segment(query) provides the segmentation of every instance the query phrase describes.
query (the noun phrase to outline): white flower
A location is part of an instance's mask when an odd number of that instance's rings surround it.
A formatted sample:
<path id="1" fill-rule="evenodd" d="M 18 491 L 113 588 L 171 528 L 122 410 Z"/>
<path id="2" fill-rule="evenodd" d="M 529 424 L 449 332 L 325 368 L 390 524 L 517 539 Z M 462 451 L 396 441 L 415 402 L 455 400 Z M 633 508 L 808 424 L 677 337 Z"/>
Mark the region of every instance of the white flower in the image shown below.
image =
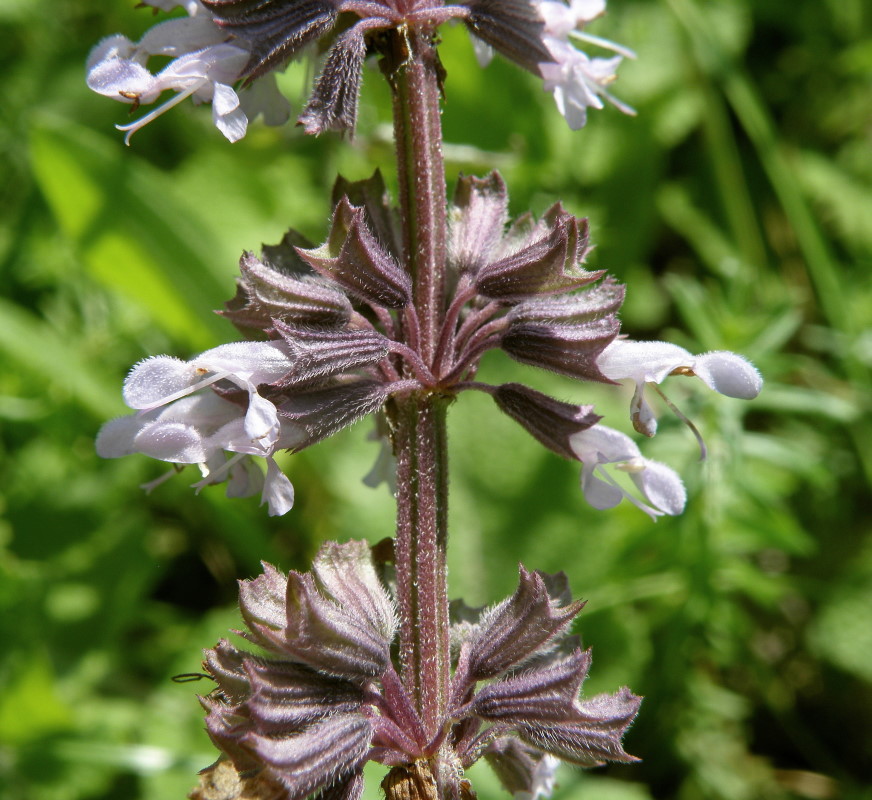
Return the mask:
<path id="1" fill-rule="evenodd" d="M 602 510 L 612 508 L 625 498 L 654 518 L 663 514 L 676 515 L 683 511 L 686 501 L 686 492 L 680 477 L 669 467 L 659 462 L 644 458 L 636 444 L 625 434 L 602 425 L 597 424 L 588 429 L 572 435 L 569 440 L 570 447 L 583 465 L 581 480 L 582 490 L 588 502 L 595 508 Z M 604 469 L 605 464 L 628 474 L 647 502 L 640 500 L 629 493 Z"/>
<path id="2" fill-rule="evenodd" d="M 567 37 L 571 35 L 582 37 L 588 36 L 577 30 L 586 24 L 604 14 L 606 10 L 606 0 L 570 0 L 569 6 L 561 0 L 542 0 L 538 4 L 538 13 L 545 23 L 546 32 L 550 35 L 556 37 Z"/>
<path id="3" fill-rule="evenodd" d="M 140 49 L 123 36 L 114 36 L 98 44 L 89 59 L 88 86 L 97 93 L 137 105 L 153 103 L 164 90 L 176 91 L 177 95 L 134 123 L 116 126 L 127 133 L 124 141 L 128 144 L 133 133 L 188 97 L 193 97 L 195 102 L 212 102 L 213 122 L 229 141 L 237 141 L 245 135 L 248 119 L 240 105 L 239 97 L 231 86 L 248 60 L 248 52 L 228 44 L 215 44 L 180 55 L 156 75 L 150 73 L 144 63 L 150 53 Z M 194 19 L 162 23 L 169 26 L 173 22 L 200 22 Z M 167 50 L 178 49 L 168 42 Z M 206 21 L 217 32 L 217 27 Z"/>
<path id="4" fill-rule="evenodd" d="M 124 387 L 124 401 L 139 414 L 113 420 L 103 426 L 97 438 L 96 448 L 99 456 L 111 458 L 137 453 L 175 464 L 197 464 L 204 476 L 195 488 L 228 480 L 228 496 L 248 496 L 262 490 L 262 501 L 268 503 L 271 516 L 285 514 L 293 505 L 293 487 L 272 458 L 276 450 L 296 447 L 306 437 L 303 429 L 278 418 L 275 406 L 256 392 L 258 385 L 277 381 L 289 372 L 293 363 L 284 345 L 272 342 L 245 342 L 220 346 L 186 362 L 165 355 L 145 360 L 131 370 Z M 224 399 L 210 389 L 219 382 L 228 382 L 248 392 L 247 408 Z M 267 463 L 266 479 L 252 463 L 249 456 L 263 457 Z M 235 454 L 227 460 L 224 451 Z"/>
<path id="5" fill-rule="evenodd" d="M 161 408 L 113 420 L 104 425 L 97 437 L 96 450 L 101 457 L 112 458 L 139 453 L 174 464 L 197 464 L 204 478 L 195 485 L 198 490 L 204 486 L 228 481 L 227 495 L 233 497 L 245 497 L 262 492 L 262 502 L 268 502 L 270 515 L 282 515 L 292 508 L 294 497 L 293 486 L 274 461 L 273 454 L 277 449 L 294 447 L 302 437 L 302 430 L 283 422 L 280 435 L 270 447 L 253 440 L 244 433 L 243 409 L 210 391 L 181 398 Z M 251 456 L 262 456 L 267 462 L 266 479 L 252 461 Z M 143 488 L 150 489 L 174 473 L 170 473 Z M 227 460 L 224 451 L 235 454 Z"/>
<path id="6" fill-rule="evenodd" d="M 209 13 L 201 3 L 197 0 L 143 0 L 141 4 L 161 9 L 165 11 L 170 11 L 177 7 L 183 7 L 190 16 L 203 15 L 209 15 Z"/>
<path id="7" fill-rule="evenodd" d="M 657 424 L 653 411 L 643 395 L 646 384 L 659 384 L 669 375 L 697 376 L 710 388 L 726 396 L 741 399 L 752 399 L 758 395 L 762 387 L 762 377 L 756 368 L 743 357 L 731 352 L 717 351 L 695 356 L 679 346 L 665 342 L 641 342 L 617 339 L 605 348 L 596 362 L 604 375 L 613 380 L 631 379 L 637 384 L 631 404 L 631 417 L 635 430 L 648 436 L 656 434 Z"/>
<path id="8" fill-rule="evenodd" d="M 256 386 L 275 382 L 289 373 L 295 363 L 284 344 L 276 342 L 240 342 L 222 345 L 201 354 L 187 362 L 168 356 L 151 357 L 134 366 L 124 383 L 123 396 L 128 407 L 145 411 L 160 407 L 225 379 L 248 392 L 249 400 L 244 422 L 245 433 L 253 441 L 268 447 L 275 443 L 279 432 L 279 424 L 275 406 L 258 394 Z"/>
<path id="9" fill-rule="evenodd" d="M 242 46 L 226 43 L 227 35 L 214 22 L 211 14 L 197 1 L 152 0 L 147 4 L 167 10 L 181 5 L 190 16 L 162 22 L 151 28 L 137 44 L 120 35 L 111 36 L 98 43 L 89 56 L 87 82 L 89 88 L 101 94 L 137 107 L 155 102 L 163 91 L 172 90 L 178 94 L 136 122 L 116 127 L 127 133 L 124 141 L 128 144 L 133 133 L 189 96 L 197 103 L 212 103 L 213 123 L 233 143 L 246 134 L 249 117 L 262 113 L 267 124 L 281 124 L 288 119 L 290 109 L 286 100 L 278 94 L 273 76 L 264 82 L 255 93 L 249 88 L 238 95 L 232 86 L 239 78 L 249 59 L 249 53 Z M 167 57 L 174 59 L 155 75 L 148 69 L 147 62 L 152 56 Z"/>
<path id="10" fill-rule="evenodd" d="M 544 42 L 554 61 L 539 64 L 539 69 L 544 81 L 544 90 L 552 92 L 559 111 L 573 130 L 583 127 L 586 122 L 587 108 L 603 109 L 603 98 L 627 114 L 635 114 L 634 110 L 614 97 L 606 88 L 615 80 L 617 69 L 624 57 L 635 58 L 635 54 L 630 50 L 610 41 L 588 34 L 581 29 L 588 23 L 605 12 L 605 0 L 572 0 L 570 5 L 552 0 L 540 0 L 537 7 L 539 15 L 545 24 Z M 612 51 L 618 55 L 608 58 L 592 58 L 572 45 L 571 39 L 593 44 Z"/>

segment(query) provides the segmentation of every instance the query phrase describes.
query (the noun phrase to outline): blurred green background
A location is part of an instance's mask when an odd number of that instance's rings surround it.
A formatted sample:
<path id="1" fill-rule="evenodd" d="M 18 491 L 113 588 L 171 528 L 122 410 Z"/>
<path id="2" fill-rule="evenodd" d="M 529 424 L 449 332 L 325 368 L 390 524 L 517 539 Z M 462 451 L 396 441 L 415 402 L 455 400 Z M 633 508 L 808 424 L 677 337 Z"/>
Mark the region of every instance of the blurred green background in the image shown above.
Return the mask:
<path id="1" fill-rule="evenodd" d="M 452 590 L 474 605 L 497 601 L 517 583 L 517 565 L 568 573 L 576 594 L 589 600 L 577 629 L 595 654 L 588 694 L 628 685 L 648 698 L 626 744 L 642 764 L 560 774 L 556 800 L 851 798 L 872 797 L 872 419 L 869 415 L 872 313 L 872 10 L 867 0 L 615 0 L 593 31 L 635 48 L 640 59 L 623 67 L 615 92 L 640 112 L 635 120 L 612 110 L 593 114 L 586 130 L 570 133 L 535 80 L 500 60 L 481 71 L 462 28 L 444 31 L 447 99 L 444 115 L 449 177 L 500 168 L 509 183 L 514 213 L 543 210 L 556 199 L 590 220 L 597 249 L 590 260 L 629 285 L 623 328 L 635 338 L 666 338 L 692 350 L 733 349 L 753 359 L 767 379 L 761 398 L 749 404 L 713 395 L 697 382 L 671 380 L 666 390 L 703 431 L 711 455 L 702 465 L 691 433 L 664 409 L 660 433 L 644 450 L 681 470 L 691 493 L 686 514 L 654 523 L 627 504 L 607 514 L 590 509 L 578 490 L 578 467 L 549 454 L 482 396 L 464 396 L 452 410 Z M 92 450 L 102 421 L 124 412 L 119 390 L 128 366 L 152 353 L 188 356 L 235 337 L 234 329 L 210 312 L 231 296 L 239 252 L 277 242 L 290 224 L 317 240 L 325 234 L 333 176 L 366 177 L 378 163 L 392 182 L 388 97 L 376 69 L 367 70 L 358 136 L 353 143 L 255 124 L 243 142 L 230 146 L 211 125 L 209 110 L 184 104 L 136 135 L 127 149 L 112 124 L 126 120 L 126 107 L 86 91 L 83 65 L 91 44 L 115 31 L 138 37 L 154 19 L 125 0 L 0 0 L 0 533 L 0 797 L 12 800 L 163 800 L 183 797 L 214 757 L 194 694 L 203 686 L 171 683 L 171 675 L 198 670 L 201 650 L 238 625 L 234 579 L 256 574 L 259 560 L 302 569 L 324 539 L 391 535 L 391 498 L 360 483 L 376 455 L 368 421 L 282 464 L 297 488 L 298 504 L 284 519 L 269 519 L 255 500 L 229 502 L 217 486 L 195 497 L 184 474 L 146 496 L 137 486 L 161 474 L 164 465 L 140 457 L 104 462 Z M 597 390 L 525 369 L 493 353 L 482 367 L 485 380 L 525 380 L 568 401 L 595 402 L 608 424 L 627 430 L 629 393 Z M 297 64 L 281 80 L 298 109 L 308 74 Z M 472 776 L 483 799 L 502 796 L 484 767 Z"/>

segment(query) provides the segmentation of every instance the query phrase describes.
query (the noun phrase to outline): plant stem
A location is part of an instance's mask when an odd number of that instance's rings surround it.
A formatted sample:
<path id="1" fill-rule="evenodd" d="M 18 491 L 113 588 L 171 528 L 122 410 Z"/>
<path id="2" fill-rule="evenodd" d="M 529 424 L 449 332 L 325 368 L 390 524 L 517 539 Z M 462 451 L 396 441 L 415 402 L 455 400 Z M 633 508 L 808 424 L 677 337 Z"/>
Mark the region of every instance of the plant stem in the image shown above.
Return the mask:
<path id="1" fill-rule="evenodd" d="M 414 280 L 414 301 L 420 321 L 420 353 L 425 362 L 432 366 L 445 307 L 446 213 L 446 187 L 442 145 L 440 98 L 441 65 L 429 34 L 411 31 L 404 35 L 397 31 L 392 34 L 392 53 L 385 61 L 393 91 L 394 130 L 398 164 L 399 200 L 402 213 L 404 245 L 408 268 Z"/>
<path id="2" fill-rule="evenodd" d="M 423 391 L 392 403 L 389 410 L 394 431 L 394 448 L 397 459 L 397 530 L 395 551 L 398 601 L 401 615 L 400 652 L 402 681 L 413 697 L 429 738 L 437 735 L 445 717 L 450 673 L 446 558 L 448 489 L 446 423 L 447 400 L 437 393 Z M 393 31 L 382 66 L 392 87 L 399 188 L 406 266 L 413 279 L 415 311 L 420 324 L 416 348 L 426 366 L 432 369 L 437 354 L 439 334 L 445 312 L 446 195 L 440 112 L 441 67 L 430 34 L 422 30 Z"/>
<path id="3" fill-rule="evenodd" d="M 443 720 L 448 700 L 449 672 L 449 639 L 446 556 L 447 520 L 447 465 L 446 418 L 447 402 L 432 395 L 417 395 L 399 402 L 394 420 L 397 463 L 397 533 L 395 547 L 396 582 L 401 619 L 400 645 L 401 675 L 404 684 L 412 695 L 429 737 L 435 737 Z"/>

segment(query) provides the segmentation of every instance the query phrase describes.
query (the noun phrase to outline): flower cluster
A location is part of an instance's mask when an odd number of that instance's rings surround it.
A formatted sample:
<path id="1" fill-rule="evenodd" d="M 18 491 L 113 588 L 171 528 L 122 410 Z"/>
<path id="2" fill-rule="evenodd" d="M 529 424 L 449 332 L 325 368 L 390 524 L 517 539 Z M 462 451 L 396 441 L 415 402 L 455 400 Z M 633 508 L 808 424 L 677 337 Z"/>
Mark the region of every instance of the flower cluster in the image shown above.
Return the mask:
<path id="1" fill-rule="evenodd" d="M 299 121 L 308 133 L 318 134 L 328 130 L 349 131 L 354 129 L 365 57 L 383 46 L 385 31 L 414 29 L 433 33 L 441 23 L 459 19 L 468 27 L 483 63 L 493 49 L 541 78 L 572 129 L 585 125 L 587 107 L 603 108 L 602 97 L 626 113 L 634 113 L 608 92 L 622 57 L 634 55 L 625 48 L 587 33 L 583 28 L 605 12 L 605 0 L 571 0 L 569 6 L 561 0 L 469 0 L 451 5 L 437 0 L 401 2 L 394 0 L 317 0 L 294 4 L 283 0 L 144 0 L 144 4 L 165 10 L 182 7 L 189 16 L 158 23 L 136 44 L 123 35 L 110 36 L 95 47 L 88 60 L 88 86 L 99 93 L 137 107 L 154 102 L 167 89 L 177 93 L 171 100 L 136 122 L 118 127 L 130 135 L 189 95 L 197 102 L 212 102 L 214 124 L 232 142 L 244 137 L 249 119 L 261 112 L 268 124 L 281 124 L 289 117 L 289 105 L 276 88 L 273 73 L 317 42 L 329 43 L 319 75 Z M 574 46 L 574 41 L 588 42 L 617 54 L 609 58 L 592 58 Z M 155 75 L 148 70 L 148 60 L 157 55 L 174 59 Z M 341 14 L 358 20 L 349 26 L 338 25 Z M 241 82 L 245 88 L 238 95 L 233 86 Z"/>
<path id="2" fill-rule="evenodd" d="M 285 514 L 293 505 L 293 488 L 272 457 L 277 449 L 295 447 L 305 439 L 302 429 L 280 424 L 275 406 L 258 393 L 257 385 L 273 383 L 289 374 L 298 359 L 289 347 L 275 342 L 225 344 L 186 362 L 166 356 L 150 358 L 133 367 L 125 383 L 124 398 L 129 406 L 140 411 L 137 415 L 112 420 L 101 429 L 96 442 L 97 452 L 104 457 L 117 457 L 138 452 L 175 464 L 197 464 L 203 476 L 197 487 L 229 480 L 228 495 L 243 497 L 262 492 L 271 514 Z M 266 480 L 251 461 L 251 456 L 262 456 L 267 462 Z M 242 389 L 247 399 L 244 403 L 233 402 L 227 392 Z M 235 454 L 225 460 L 224 451 Z"/>
<path id="3" fill-rule="evenodd" d="M 497 347 L 518 362 L 581 380 L 612 384 L 625 378 L 637 383 L 630 413 L 636 429 L 650 437 L 657 426 L 643 389 L 673 374 L 698 376 L 711 388 L 732 397 L 754 398 L 762 386 L 758 372 L 741 356 L 720 352 L 696 357 L 681 348 L 663 342 L 633 342 L 619 337 L 618 312 L 625 288 L 583 265 L 589 249 L 587 224 L 555 204 L 538 221 L 527 215 L 509 224 L 507 190 L 499 175 L 460 178 L 450 210 L 448 260 L 454 292 L 445 314 L 435 356 L 426 364 L 419 350 L 419 310 L 413 302 L 409 275 L 402 267 L 395 212 L 386 202 L 385 186 L 378 173 L 366 181 L 338 183 L 331 229 L 326 242 L 318 248 L 291 231 L 280 245 L 265 248 L 261 257 L 243 254 L 237 294 L 222 314 L 255 341 L 223 345 L 186 362 L 165 356 L 147 359 L 132 370 L 125 383 L 124 400 L 138 413 L 107 423 L 97 440 L 98 453 L 111 458 L 138 451 L 173 464 L 198 464 L 204 476 L 197 487 L 228 479 L 230 495 L 246 496 L 260 491 L 272 514 L 284 514 L 293 504 L 293 489 L 272 458 L 281 449 L 300 451 L 367 415 L 389 411 L 390 398 L 418 392 L 453 396 L 469 389 L 488 393 L 502 410 L 553 452 L 582 463 L 582 490 L 594 508 L 612 508 L 625 497 L 652 516 L 681 513 L 686 502 L 683 484 L 673 469 L 644 457 L 630 437 L 603 425 L 592 407 L 562 402 L 519 383 L 493 386 L 474 380 L 480 358 Z M 251 464 L 252 455 L 267 459 L 266 480 Z M 611 471 L 628 475 L 639 494 L 631 494 Z"/>
<path id="4" fill-rule="evenodd" d="M 136 44 L 122 34 L 111 36 L 98 43 L 89 55 L 87 81 L 89 88 L 101 94 L 132 105 L 134 109 L 155 102 L 164 91 L 171 90 L 178 94 L 157 109 L 131 124 L 118 126 L 126 135 L 126 143 L 135 132 L 167 110 L 190 96 L 197 103 L 212 103 L 213 123 L 232 143 L 245 136 L 249 119 L 261 112 L 267 124 L 283 124 L 289 117 L 289 104 L 279 93 L 273 77 L 238 94 L 232 87 L 240 78 L 251 56 L 243 41 L 229 41 L 228 35 L 217 26 L 212 16 L 198 0 L 143 0 L 143 4 L 166 10 L 181 6 L 190 16 L 161 22 L 150 30 Z M 150 57 L 172 57 L 169 64 L 154 75 L 147 66 Z"/>
<path id="5" fill-rule="evenodd" d="M 539 71 L 544 80 L 544 88 L 552 93 L 559 111 L 573 131 L 585 126 L 587 108 L 603 109 L 603 98 L 625 113 L 631 115 L 636 113 L 612 95 L 607 88 L 616 78 L 617 69 L 624 57 L 635 58 L 635 54 L 630 50 L 607 40 L 591 35 L 584 30 L 588 23 L 605 13 L 605 0 L 570 0 L 569 6 L 560 1 L 542 0 L 539 4 L 539 13 L 545 22 L 545 42 L 551 56 L 550 61 L 540 64 Z M 617 54 L 609 58 L 590 57 L 572 44 L 573 39 L 597 45 Z"/>
<path id="6" fill-rule="evenodd" d="M 441 786 L 440 796 L 462 797 L 463 771 L 484 756 L 509 791 L 535 794 L 548 788 L 558 758 L 585 766 L 635 759 L 624 751 L 620 740 L 636 714 L 641 700 L 627 689 L 582 700 L 579 696 L 592 657 L 565 634 L 584 604 L 571 601 L 563 574 L 551 576 L 521 568 L 519 587 L 511 597 L 479 614 L 467 612 L 452 628 L 454 652 L 451 694 L 444 715 L 433 731 L 427 729 L 391 658 L 391 646 L 398 626 L 393 601 L 380 578 L 366 542 L 326 543 L 316 556 L 311 573 L 281 573 L 265 563 L 263 575 L 240 583 L 240 606 L 247 628 L 246 637 L 267 655 L 248 654 L 224 639 L 206 653 L 204 667 L 218 688 L 203 698 L 208 734 L 230 763 L 243 788 L 259 787 L 257 796 L 280 796 L 298 800 L 310 795 L 356 800 L 362 795 L 362 765 L 371 760 L 394 768 L 386 782 L 404 779 Z M 217 770 L 228 771 L 227 761 L 220 761 L 200 778 L 207 786 Z"/>

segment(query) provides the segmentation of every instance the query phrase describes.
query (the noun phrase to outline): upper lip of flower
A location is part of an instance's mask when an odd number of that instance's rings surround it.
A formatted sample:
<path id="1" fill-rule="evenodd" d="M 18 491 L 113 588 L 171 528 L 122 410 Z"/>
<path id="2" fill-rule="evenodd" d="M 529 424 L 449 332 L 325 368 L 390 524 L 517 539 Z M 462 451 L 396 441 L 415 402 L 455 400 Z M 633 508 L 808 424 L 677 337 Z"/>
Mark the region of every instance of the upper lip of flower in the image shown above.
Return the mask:
<path id="1" fill-rule="evenodd" d="M 279 436 L 279 424 L 275 406 L 258 394 L 257 385 L 276 381 L 292 370 L 293 360 L 287 347 L 277 342 L 242 342 L 223 345 L 203 353 L 188 362 L 165 356 L 152 357 L 135 366 L 125 382 L 124 399 L 131 408 L 146 411 L 160 407 L 224 380 L 229 381 L 248 393 L 249 402 L 245 417 L 245 432 L 251 440 L 270 448 Z"/>
<path id="2" fill-rule="evenodd" d="M 712 389 L 726 396 L 741 399 L 752 399 L 758 395 L 762 387 L 762 378 L 758 370 L 744 357 L 728 351 L 715 351 L 695 356 L 685 349 L 671 343 L 659 341 L 635 341 L 624 339 L 616 339 L 604 349 L 597 359 L 597 364 L 604 375 L 613 380 L 632 379 L 636 385 L 631 405 L 631 419 L 636 430 L 648 436 L 654 436 L 657 426 L 653 411 L 644 396 L 645 384 L 659 384 L 670 375 L 696 376 Z"/>

